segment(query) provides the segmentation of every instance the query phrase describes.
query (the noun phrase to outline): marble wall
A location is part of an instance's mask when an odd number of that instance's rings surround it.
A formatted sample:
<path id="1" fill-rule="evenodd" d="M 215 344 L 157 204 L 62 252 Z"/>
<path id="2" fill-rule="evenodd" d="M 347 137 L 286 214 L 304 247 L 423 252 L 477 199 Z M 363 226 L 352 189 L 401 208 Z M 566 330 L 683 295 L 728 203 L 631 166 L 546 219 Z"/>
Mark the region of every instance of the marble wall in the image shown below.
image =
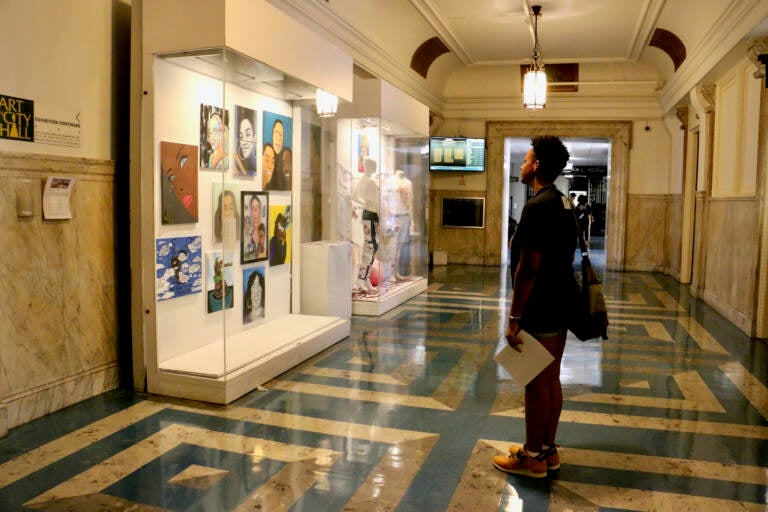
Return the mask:
<path id="1" fill-rule="evenodd" d="M 498 226 L 495 231 L 488 228 L 494 213 L 486 209 L 485 214 L 486 229 L 466 228 L 445 228 L 441 226 L 441 207 L 443 197 L 485 197 L 485 192 L 473 192 L 462 190 L 430 190 L 430 202 L 429 235 L 428 242 L 430 255 L 437 251 L 443 251 L 447 253 L 449 264 L 463 264 L 482 265 L 499 264 L 487 261 L 485 252 L 486 236 L 498 236 Z M 493 221 L 494 225 L 499 224 L 501 220 L 500 218 Z"/>
<path id="2" fill-rule="evenodd" d="M 636 271 L 663 271 L 665 266 L 665 242 L 667 231 L 667 220 L 668 202 L 665 195 L 642 195 L 630 194 L 627 198 L 627 220 L 626 229 L 625 270 Z"/>
<path id="3" fill-rule="evenodd" d="M 0 435 L 11 428 L 118 386 L 118 364 L 116 334 L 114 180 L 114 167 L 111 162 L 78 158 L 46 156 L 0 152 L 0 231 L 2 235 L 0 263 L 0 273 L 3 277 L 0 287 L 0 377 Z M 43 220 L 42 215 L 42 193 L 45 179 L 51 175 L 77 179 L 72 196 L 72 220 Z M 31 180 L 33 216 L 26 218 L 17 217 L 17 189 L 23 186 L 24 180 Z"/>
<path id="4" fill-rule="evenodd" d="M 755 197 L 745 198 L 710 199 L 706 239 L 707 240 L 704 285 L 704 298 L 713 307 L 747 333 L 751 332 L 755 307 L 755 277 L 758 273 L 760 201 Z"/>

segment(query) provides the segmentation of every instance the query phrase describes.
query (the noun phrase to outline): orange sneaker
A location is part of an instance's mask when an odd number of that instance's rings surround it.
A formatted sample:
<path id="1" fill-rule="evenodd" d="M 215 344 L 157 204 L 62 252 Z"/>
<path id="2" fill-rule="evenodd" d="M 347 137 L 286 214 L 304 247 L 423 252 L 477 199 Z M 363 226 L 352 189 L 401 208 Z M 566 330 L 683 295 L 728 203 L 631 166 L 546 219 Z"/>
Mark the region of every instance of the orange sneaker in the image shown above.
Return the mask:
<path id="1" fill-rule="evenodd" d="M 498 469 L 507 473 L 517 474 L 534 478 L 543 478 L 547 476 L 547 463 L 543 453 L 534 458 L 528 456 L 524 448 L 521 448 L 518 452 L 509 454 L 508 456 L 502 455 L 493 456 L 493 465 Z"/>
<path id="2" fill-rule="evenodd" d="M 557 449 L 557 445 L 554 445 L 547 450 L 542 454 L 545 458 L 547 465 L 547 470 L 554 471 L 560 469 L 560 461 L 559 452 Z M 509 448 L 509 454 L 515 454 L 523 449 L 523 445 L 518 444 L 516 445 L 511 445 Z"/>

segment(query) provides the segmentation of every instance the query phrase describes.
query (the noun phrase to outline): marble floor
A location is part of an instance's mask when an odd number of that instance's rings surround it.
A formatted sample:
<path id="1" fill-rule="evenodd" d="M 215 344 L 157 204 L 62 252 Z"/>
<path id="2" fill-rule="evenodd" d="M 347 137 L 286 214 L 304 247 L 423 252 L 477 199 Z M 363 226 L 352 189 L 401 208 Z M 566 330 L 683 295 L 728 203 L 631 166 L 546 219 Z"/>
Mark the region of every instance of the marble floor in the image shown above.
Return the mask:
<path id="1" fill-rule="evenodd" d="M 448 266 L 432 270 L 427 291 L 380 317 L 353 317 L 352 336 L 228 406 L 216 406 L 119 391 L 110 392 L 13 430 L 0 441 L 0 511 L 464 511 L 764 511 L 768 510 L 768 345 L 748 338 L 669 277 L 650 273 L 607 273 L 604 278 L 611 322 L 608 341 L 584 343 L 569 339 L 563 365 L 565 404 L 558 435 L 563 467 L 540 481 L 504 474 L 492 468 L 491 457 L 523 439 L 522 391 L 492 359 L 502 345 L 510 272 L 503 268 Z"/>

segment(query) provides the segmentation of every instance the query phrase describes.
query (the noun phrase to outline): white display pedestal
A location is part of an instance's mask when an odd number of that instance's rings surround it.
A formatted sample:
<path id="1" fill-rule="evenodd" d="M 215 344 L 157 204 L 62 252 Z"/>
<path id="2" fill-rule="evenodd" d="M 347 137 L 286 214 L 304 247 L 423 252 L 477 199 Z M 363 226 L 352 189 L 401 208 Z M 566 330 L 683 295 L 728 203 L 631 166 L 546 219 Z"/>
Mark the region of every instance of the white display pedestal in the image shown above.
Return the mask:
<path id="1" fill-rule="evenodd" d="M 227 338 L 226 347 L 222 341 L 213 342 L 177 357 L 161 362 L 157 373 L 150 375 L 148 391 L 156 394 L 222 404 L 226 404 L 236 399 L 348 336 L 350 332 L 350 320 L 334 317 L 290 314 Z M 226 353 L 226 365 L 224 359 Z"/>
<path id="2" fill-rule="evenodd" d="M 351 243 L 346 241 L 339 242 L 320 241 L 301 244 L 301 260 L 303 264 L 301 272 L 301 310 L 302 314 L 319 315 L 328 315 L 346 319 L 351 317 L 352 311 L 350 291 L 352 287 L 351 264 Z"/>
<path id="3" fill-rule="evenodd" d="M 369 299 L 354 299 L 352 302 L 352 313 L 356 315 L 373 316 L 379 316 L 417 295 L 427 290 L 428 283 L 426 278 L 418 277 L 411 281 L 407 281 L 399 283 L 391 290 L 383 296 L 373 297 Z"/>

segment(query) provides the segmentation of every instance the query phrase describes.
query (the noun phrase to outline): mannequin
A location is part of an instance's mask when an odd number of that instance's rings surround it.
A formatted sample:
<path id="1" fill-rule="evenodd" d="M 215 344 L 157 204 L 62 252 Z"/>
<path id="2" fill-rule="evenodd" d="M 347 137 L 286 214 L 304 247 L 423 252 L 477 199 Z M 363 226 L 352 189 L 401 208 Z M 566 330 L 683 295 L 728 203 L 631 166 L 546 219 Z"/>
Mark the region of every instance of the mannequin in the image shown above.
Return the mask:
<path id="1" fill-rule="evenodd" d="M 365 238 L 362 219 L 363 205 L 358 201 L 353 199 L 351 206 L 350 240 L 352 248 L 352 293 L 364 293 L 368 290 L 364 281 L 359 278 L 360 271 L 362 263 L 363 248 L 365 244 Z"/>
<path id="2" fill-rule="evenodd" d="M 407 178 L 403 170 L 396 170 L 394 176 L 390 179 L 389 186 L 392 193 L 390 205 L 397 233 L 396 279 L 400 280 L 406 275 L 410 275 L 410 236 L 413 231 L 413 191 L 412 182 Z"/>
<path id="3" fill-rule="evenodd" d="M 377 162 L 369 157 L 363 160 L 364 174 L 355 186 L 352 195 L 352 201 L 362 205 L 362 222 L 364 237 L 363 236 L 362 254 L 356 284 L 358 288 L 370 291 L 375 288 L 370 281 L 370 272 L 378 246 L 377 235 L 379 219 L 378 215 L 379 207 L 379 189 L 377 181 L 372 178 L 377 169 Z"/>

